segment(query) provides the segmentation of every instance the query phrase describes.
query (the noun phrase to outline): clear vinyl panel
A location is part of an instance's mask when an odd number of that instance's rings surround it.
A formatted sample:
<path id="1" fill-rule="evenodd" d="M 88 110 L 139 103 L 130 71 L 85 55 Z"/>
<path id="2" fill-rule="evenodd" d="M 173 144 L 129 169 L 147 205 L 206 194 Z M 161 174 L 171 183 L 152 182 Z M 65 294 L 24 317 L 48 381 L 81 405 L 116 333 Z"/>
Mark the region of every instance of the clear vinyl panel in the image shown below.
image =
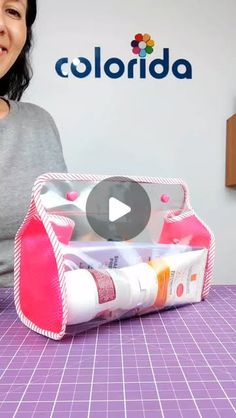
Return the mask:
<path id="1" fill-rule="evenodd" d="M 90 208 L 86 204 L 89 196 L 99 182 L 81 181 L 62 181 L 57 180 L 49 181 L 43 188 L 41 194 L 41 198 L 44 208 L 51 214 L 68 217 L 75 222 L 73 234 L 70 240 L 73 242 L 110 241 L 95 232 L 88 221 L 88 217 L 92 216 L 102 223 L 108 223 L 111 231 L 111 236 L 114 236 L 114 228 L 117 228 L 117 237 L 116 241 L 126 241 L 125 233 L 123 238 L 119 233 L 119 229 L 124 229 L 121 227 L 130 220 L 125 216 L 116 222 L 106 222 L 109 218 L 109 206 L 108 204 L 110 197 L 118 194 L 119 200 L 126 203 L 129 199 L 129 195 L 132 194 L 131 211 L 135 211 L 132 222 L 139 224 L 139 218 L 142 217 L 142 208 L 135 206 L 135 198 L 139 204 L 138 196 L 139 190 L 132 192 L 132 187 L 136 182 L 122 180 L 122 176 L 119 181 L 121 187 L 117 194 L 117 183 L 106 178 L 106 185 L 95 198 L 95 203 L 92 208 L 94 213 L 91 213 Z M 141 232 L 128 241 L 135 242 L 157 242 L 163 227 L 163 221 L 170 211 L 175 211 L 179 214 L 183 213 L 186 209 L 184 206 L 184 190 L 182 186 L 178 184 L 168 184 L 140 183 L 147 195 L 151 204 L 150 218 L 142 232 Z M 101 210 L 101 202 L 108 202 L 105 206 L 106 212 Z M 75 200 L 68 200 L 73 198 Z"/>
<path id="2" fill-rule="evenodd" d="M 207 258 L 207 249 L 200 246 L 192 246 L 188 244 L 187 237 L 179 243 L 174 242 L 162 243 L 163 230 L 166 219 L 172 215 L 181 215 L 187 211 L 184 187 L 180 184 L 137 183 L 124 177 L 116 178 L 106 178 L 104 186 L 100 187 L 101 182 L 80 180 L 67 181 L 55 180 L 47 182 L 41 193 L 42 204 L 50 216 L 51 221 L 60 224 L 60 220 L 70 220 L 71 230 L 66 239 L 61 239 L 61 248 L 64 258 L 67 302 L 68 306 L 68 320 L 67 333 L 80 332 L 109 321 L 147 313 L 173 306 L 200 301 Z M 117 215 L 111 220 L 110 212 L 117 207 L 111 208 L 111 199 L 115 199 L 116 205 L 125 205 L 131 210 L 122 216 Z"/>

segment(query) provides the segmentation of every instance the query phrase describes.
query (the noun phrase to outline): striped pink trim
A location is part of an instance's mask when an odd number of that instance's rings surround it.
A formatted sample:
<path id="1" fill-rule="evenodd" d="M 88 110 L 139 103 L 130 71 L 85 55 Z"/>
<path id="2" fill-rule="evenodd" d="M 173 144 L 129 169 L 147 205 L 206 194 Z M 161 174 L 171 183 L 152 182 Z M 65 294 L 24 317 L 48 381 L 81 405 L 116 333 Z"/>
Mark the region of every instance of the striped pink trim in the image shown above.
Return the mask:
<path id="1" fill-rule="evenodd" d="M 205 227 L 209 234 L 211 238 L 210 246 L 208 252 L 207 264 L 206 269 L 202 294 L 202 299 L 204 299 L 208 296 L 212 282 L 213 278 L 214 265 L 215 253 L 215 239 L 214 235 L 206 224 L 195 214 L 195 216 L 202 224 Z"/>
<path id="2" fill-rule="evenodd" d="M 93 181 L 98 182 L 110 177 L 111 175 L 72 174 L 62 173 L 47 173 L 37 178 L 33 187 L 31 203 L 29 210 L 23 222 L 16 235 L 14 256 L 15 258 L 14 277 L 14 294 L 16 309 L 21 321 L 27 326 L 33 330 L 46 336 L 56 340 L 61 339 L 65 333 L 67 321 L 68 308 L 66 302 L 66 292 L 64 272 L 63 256 L 60 249 L 60 245 L 50 223 L 50 216 L 43 207 L 40 196 L 42 187 L 50 180 L 73 181 Z M 62 294 L 63 318 L 62 329 L 60 333 L 53 333 L 40 328 L 27 319 L 21 311 L 19 294 L 20 288 L 20 264 L 21 242 L 21 235 L 25 226 L 33 216 L 38 216 L 42 221 L 52 245 L 58 267 L 59 281 Z M 120 175 L 120 177 L 127 177 L 134 181 L 142 183 L 147 183 L 177 185 L 181 186 L 184 192 L 184 204 L 181 210 L 168 212 L 168 222 L 175 222 L 190 216 L 195 215 L 196 217 L 208 231 L 211 237 L 211 242 L 208 255 L 208 259 L 202 297 L 204 298 L 208 296 L 213 274 L 213 266 L 215 251 L 215 242 L 213 234 L 210 230 L 194 212 L 190 205 L 187 185 L 181 179 L 170 179 L 155 177 L 132 176 Z M 53 215 L 54 219 L 59 218 L 71 225 L 71 221 L 64 217 Z M 119 177 L 119 175 L 114 176 Z"/>

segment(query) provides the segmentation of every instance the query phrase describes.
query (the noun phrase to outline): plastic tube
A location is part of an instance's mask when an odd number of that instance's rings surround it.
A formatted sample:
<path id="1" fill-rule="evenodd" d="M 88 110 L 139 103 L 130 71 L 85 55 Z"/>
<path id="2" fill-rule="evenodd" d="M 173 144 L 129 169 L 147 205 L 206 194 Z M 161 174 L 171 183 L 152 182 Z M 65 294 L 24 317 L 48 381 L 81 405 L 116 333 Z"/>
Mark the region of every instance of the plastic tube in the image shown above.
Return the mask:
<path id="1" fill-rule="evenodd" d="M 80 268 L 91 269 L 121 268 L 148 261 L 160 257 L 190 251 L 194 251 L 192 247 L 186 245 L 164 244 L 141 243 L 107 242 L 100 241 L 94 242 L 73 242 L 73 241 L 66 245 L 61 244 L 61 249 L 64 256 L 64 263 L 66 267 L 66 270 L 72 270 Z"/>
<path id="2" fill-rule="evenodd" d="M 200 249 L 202 250 L 192 251 L 185 253 L 168 256 L 160 259 L 152 260 L 148 263 L 155 270 L 158 283 L 158 291 L 154 305 L 158 309 L 170 306 L 197 302 L 201 302 L 201 296 L 204 279 L 205 270 L 207 258 L 207 249 Z"/>
<path id="3" fill-rule="evenodd" d="M 80 269 L 66 272 L 67 304 L 68 302 L 68 324 L 77 324 L 89 321 L 104 311 L 115 311 L 117 310 L 128 311 L 140 306 L 145 307 L 151 306 L 154 302 L 156 297 L 158 284 L 156 278 L 156 274 L 154 269 L 146 263 L 141 263 L 134 266 L 120 269 L 94 270 Z"/>

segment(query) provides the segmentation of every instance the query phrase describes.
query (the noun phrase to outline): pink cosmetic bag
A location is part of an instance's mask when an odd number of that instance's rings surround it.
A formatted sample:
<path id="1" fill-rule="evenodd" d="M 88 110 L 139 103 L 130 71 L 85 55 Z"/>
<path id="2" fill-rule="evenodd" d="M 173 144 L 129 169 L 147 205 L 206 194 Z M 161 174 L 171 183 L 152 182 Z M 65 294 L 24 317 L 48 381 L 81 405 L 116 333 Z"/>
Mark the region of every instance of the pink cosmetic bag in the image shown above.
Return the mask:
<path id="1" fill-rule="evenodd" d="M 150 200 L 150 218 L 146 226 L 138 236 L 124 241 L 110 242 L 94 232 L 88 220 L 86 203 L 89 195 L 98 184 L 105 181 L 112 183 L 112 176 L 48 173 L 37 178 L 33 187 L 30 208 L 15 238 L 14 287 L 15 303 L 18 315 L 24 324 L 38 333 L 56 340 L 61 339 L 66 333 L 77 333 L 111 320 L 144 314 L 182 304 L 199 302 L 207 297 L 210 289 L 213 273 L 214 251 L 214 236 L 208 227 L 195 213 L 190 204 L 188 188 L 184 182 L 178 179 L 171 179 L 147 177 L 129 177 L 129 181 L 142 187 Z M 193 266 L 186 261 L 204 253 L 206 258 L 201 267 L 203 272 L 201 281 L 197 285 L 198 265 Z M 125 186 L 128 177 L 120 177 Z"/>

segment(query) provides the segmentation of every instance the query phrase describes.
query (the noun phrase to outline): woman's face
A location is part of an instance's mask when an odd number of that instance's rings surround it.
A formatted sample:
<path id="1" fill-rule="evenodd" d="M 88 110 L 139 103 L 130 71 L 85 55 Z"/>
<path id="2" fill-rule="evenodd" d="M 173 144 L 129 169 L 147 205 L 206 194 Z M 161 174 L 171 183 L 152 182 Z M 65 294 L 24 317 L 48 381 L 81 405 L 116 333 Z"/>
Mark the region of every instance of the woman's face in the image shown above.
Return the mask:
<path id="1" fill-rule="evenodd" d="M 4 76 L 12 66 L 14 64 L 23 48 L 26 41 L 27 32 L 26 21 L 26 16 L 27 0 L 0 0 L 0 78 Z"/>

